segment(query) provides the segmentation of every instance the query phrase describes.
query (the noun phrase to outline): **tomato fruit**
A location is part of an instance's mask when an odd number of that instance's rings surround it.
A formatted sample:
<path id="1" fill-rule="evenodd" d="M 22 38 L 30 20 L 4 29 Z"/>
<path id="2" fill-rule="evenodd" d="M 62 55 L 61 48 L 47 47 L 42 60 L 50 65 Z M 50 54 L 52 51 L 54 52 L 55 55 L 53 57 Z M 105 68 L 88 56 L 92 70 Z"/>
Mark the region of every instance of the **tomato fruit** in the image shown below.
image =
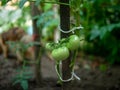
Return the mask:
<path id="1" fill-rule="evenodd" d="M 69 38 L 69 40 L 67 46 L 71 51 L 78 49 L 78 48 L 80 45 L 80 40 L 78 36 L 76 35 L 71 35 Z"/>
<path id="2" fill-rule="evenodd" d="M 53 58 L 58 61 L 67 59 L 69 56 L 69 51 L 67 47 L 63 46 L 64 47 L 60 47 L 58 48 L 53 50 L 51 55 L 52 55 Z"/>
<path id="3" fill-rule="evenodd" d="M 46 50 L 51 51 L 53 50 L 53 48 L 51 44 L 52 43 L 47 43 L 45 46 Z"/>

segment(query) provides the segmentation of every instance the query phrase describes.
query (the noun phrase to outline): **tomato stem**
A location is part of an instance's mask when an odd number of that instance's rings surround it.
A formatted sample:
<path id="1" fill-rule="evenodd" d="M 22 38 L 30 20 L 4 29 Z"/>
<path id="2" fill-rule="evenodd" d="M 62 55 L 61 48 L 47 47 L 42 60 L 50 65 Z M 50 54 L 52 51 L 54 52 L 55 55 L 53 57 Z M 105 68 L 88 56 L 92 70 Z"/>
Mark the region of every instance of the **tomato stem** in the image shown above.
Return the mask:
<path id="1" fill-rule="evenodd" d="M 72 52 L 73 54 L 70 66 L 70 67 L 73 71 L 73 67 L 74 67 L 77 54 L 77 50 L 76 50 Z"/>
<path id="2" fill-rule="evenodd" d="M 59 74 L 58 76 L 59 80 L 57 81 L 61 84 L 62 84 L 62 80 L 59 78 L 61 78 L 59 75 L 62 75 L 61 73 L 60 66 L 60 61 L 58 61 L 56 62 L 57 70 Z"/>

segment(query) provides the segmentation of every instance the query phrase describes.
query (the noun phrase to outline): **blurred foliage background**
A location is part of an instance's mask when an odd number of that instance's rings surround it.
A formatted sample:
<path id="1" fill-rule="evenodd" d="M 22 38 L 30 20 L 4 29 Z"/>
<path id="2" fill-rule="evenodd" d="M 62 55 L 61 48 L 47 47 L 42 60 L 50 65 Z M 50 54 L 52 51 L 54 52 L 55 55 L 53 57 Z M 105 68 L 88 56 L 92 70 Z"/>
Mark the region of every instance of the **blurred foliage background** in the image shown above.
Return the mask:
<path id="1" fill-rule="evenodd" d="M 118 0 L 84 0 L 82 6 L 80 10 L 81 22 L 84 27 L 85 27 L 84 30 L 86 39 L 84 44 L 86 44 L 82 46 L 84 47 L 83 50 L 87 53 L 95 55 L 98 55 L 106 58 L 106 60 L 112 64 L 115 62 L 120 62 L 120 29 L 120 1 Z"/>
<path id="2" fill-rule="evenodd" d="M 71 28 L 81 25 L 85 28 L 82 30 L 78 30 L 75 32 L 81 39 L 85 38 L 80 43 L 81 47 L 80 45 L 79 51 L 81 51 L 85 53 L 86 54 L 94 56 L 100 56 L 105 58 L 105 60 L 112 64 L 116 62 L 120 62 L 120 36 L 120 0 L 70 0 L 71 16 Z M 56 0 L 33 0 L 38 7 L 42 12 L 43 13 L 35 17 L 31 17 L 30 12 L 30 2 L 28 2 L 32 0 L 19 0 L 23 2 L 21 3 L 27 2 L 24 4 L 19 4 L 18 0 L 10 0 L 9 2 L 6 0 L 1 0 L 0 5 L 0 32 L 12 27 L 18 26 L 22 27 L 31 34 L 32 34 L 32 24 L 31 20 L 37 18 L 37 23 L 35 24 L 39 27 L 40 25 L 42 29 L 42 39 L 46 41 L 54 40 L 55 32 L 57 29 L 58 24 L 59 26 L 59 9 L 58 5 L 61 4 Z M 23 8 L 21 10 L 19 6 Z M 24 7 L 21 6 L 24 5 Z"/>

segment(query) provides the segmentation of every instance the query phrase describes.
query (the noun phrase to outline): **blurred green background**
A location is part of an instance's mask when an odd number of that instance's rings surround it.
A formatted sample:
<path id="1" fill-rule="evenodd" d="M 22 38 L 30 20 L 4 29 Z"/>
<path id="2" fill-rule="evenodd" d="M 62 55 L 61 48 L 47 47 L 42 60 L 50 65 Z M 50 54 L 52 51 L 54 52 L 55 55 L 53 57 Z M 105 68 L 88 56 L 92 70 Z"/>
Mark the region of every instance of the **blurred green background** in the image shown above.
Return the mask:
<path id="1" fill-rule="evenodd" d="M 111 64 L 118 63 L 120 63 L 120 15 L 120 0 L 70 0 L 71 16 L 71 28 L 76 27 L 80 25 L 81 25 L 85 28 L 82 30 L 76 30 L 76 34 L 82 39 L 85 39 L 80 42 L 80 46 L 79 51 L 86 54 L 87 55 L 96 56 L 100 56 L 105 58 L 105 60 Z M 21 9 L 19 8 L 19 4 L 18 0 L 12 0 L 8 2 L 6 1 L 8 0 L 1 0 L 0 5 L 0 32 L 2 32 L 9 29 L 10 28 L 18 26 L 23 28 L 30 34 L 32 34 L 32 19 L 37 18 L 37 23 L 35 24 L 39 27 L 41 24 L 42 26 L 42 39 L 47 42 L 53 40 L 54 40 L 55 32 L 56 31 L 59 24 L 59 8 L 58 3 L 57 4 L 49 3 L 43 3 L 48 1 L 51 2 L 57 2 L 59 1 L 57 0 L 36 0 L 35 3 L 42 12 L 43 13 L 35 17 L 31 17 L 30 12 L 31 11 L 29 2 L 26 2 L 23 8 Z M 27 0 L 22 0 L 25 1 Z"/>

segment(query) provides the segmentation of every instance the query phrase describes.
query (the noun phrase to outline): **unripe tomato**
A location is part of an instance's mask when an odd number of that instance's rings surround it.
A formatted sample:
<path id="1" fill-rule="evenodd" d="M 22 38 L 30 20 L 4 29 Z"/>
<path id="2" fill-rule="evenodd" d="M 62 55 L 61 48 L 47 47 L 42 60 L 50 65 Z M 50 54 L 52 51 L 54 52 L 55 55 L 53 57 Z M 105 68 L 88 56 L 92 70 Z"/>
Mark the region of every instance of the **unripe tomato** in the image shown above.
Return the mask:
<path id="1" fill-rule="evenodd" d="M 53 46 L 52 48 L 51 43 L 47 43 L 45 46 L 46 50 L 51 51 L 53 50 Z"/>
<path id="2" fill-rule="evenodd" d="M 63 46 L 64 47 L 60 47 L 58 48 L 53 50 L 51 55 L 52 55 L 53 58 L 58 61 L 60 60 L 64 60 L 68 58 L 69 56 L 69 51 L 67 47 Z"/>
<path id="3" fill-rule="evenodd" d="M 80 40 L 78 36 L 76 35 L 71 35 L 69 38 L 69 43 L 68 41 L 67 47 L 72 51 L 78 49 L 78 48 L 80 45 Z"/>

